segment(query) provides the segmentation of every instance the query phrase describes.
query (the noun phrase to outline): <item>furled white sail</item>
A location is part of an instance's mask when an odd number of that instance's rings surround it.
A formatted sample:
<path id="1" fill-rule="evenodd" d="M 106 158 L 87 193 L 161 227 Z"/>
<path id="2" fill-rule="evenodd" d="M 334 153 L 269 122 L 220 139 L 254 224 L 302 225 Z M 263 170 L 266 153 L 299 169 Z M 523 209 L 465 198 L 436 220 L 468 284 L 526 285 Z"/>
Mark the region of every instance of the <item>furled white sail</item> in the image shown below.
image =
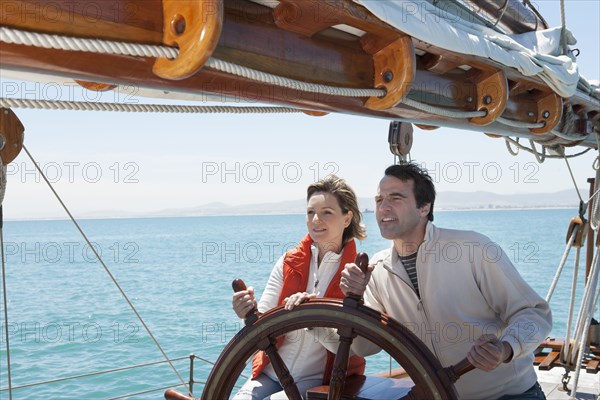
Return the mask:
<path id="1" fill-rule="evenodd" d="M 459 53 L 489 58 L 506 66 L 515 68 L 527 76 L 537 75 L 562 97 L 570 97 L 575 93 L 580 78 L 577 65 L 568 55 L 561 54 L 560 36 L 562 28 L 554 28 L 514 35 L 506 35 L 480 24 L 469 21 L 464 13 L 458 14 L 448 8 L 440 8 L 425 0 L 380 1 L 376 0 L 353 0 L 363 6 L 380 19 L 413 37 L 438 47 Z M 567 32 L 567 44 L 572 45 L 577 42 L 570 32 Z"/>

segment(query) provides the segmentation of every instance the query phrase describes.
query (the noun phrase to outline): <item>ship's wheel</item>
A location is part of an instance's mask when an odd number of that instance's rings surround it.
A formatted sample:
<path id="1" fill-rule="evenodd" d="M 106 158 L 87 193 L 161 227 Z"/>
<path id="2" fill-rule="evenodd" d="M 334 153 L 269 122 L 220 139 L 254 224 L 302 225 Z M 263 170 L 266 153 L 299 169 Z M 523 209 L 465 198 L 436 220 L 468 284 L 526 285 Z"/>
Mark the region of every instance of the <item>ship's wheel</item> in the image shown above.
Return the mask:
<path id="1" fill-rule="evenodd" d="M 298 306 L 290 311 L 278 307 L 262 315 L 258 320 L 242 329 L 227 345 L 211 371 L 202 394 L 202 400 L 227 399 L 246 364 L 256 351 L 261 349 L 267 352 L 282 385 L 290 398 L 298 398 L 298 391 L 285 365 L 281 361 L 275 345 L 277 337 L 298 329 L 320 327 L 337 328 L 341 338 L 330 386 L 329 399 L 340 399 L 345 377 L 345 367 L 348 361 L 348 349 L 355 335 L 363 337 L 377 344 L 399 363 L 406 371 L 414 383 L 411 391 L 401 398 L 425 399 L 457 399 L 453 383 L 459 376 L 471 368 L 462 362 L 453 367 L 443 368 L 431 352 L 415 335 L 402 325 L 385 315 L 347 298 L 344 302 L 340 300 L 324 299 L 312 300 Z"/>
<path id="2" fill-rule="evenodd" d="M 329 385 L 328 400 L 338 400 L 342 397 L 350 353 L 350 348 L 354 338 L 360 336 L 376 344 L 384 350 L 402 366 L 415 385 L 398 397 L 405 399 L 430 399 L 443 400 L 458 399 L 453 383 L 462 375 L 474 368 L 465 358 L 456 365 L 444 368 L 426 346 L 408 329 L 388 316 L 363 305 L 360 296 L 350 294 L 344 300 L 324 299 L 314 299 L 297 306 L 292 310 L 286 310 L 281 306 L 272 309 L 258 318 L 256 309 L 249 312 L 245 319 L 246 325 L 228 344 L 216 362 L 206 382 L 201 400 L 227 399 L 250 358 L 259 350 L 265 351 L 282 387 L 290 400 L 301 400 L 302 396 L 277 350 L 277 338 L 289 332 L 303 329 L 320 327 L 337 329 L 339 343 Z M 173 390 L 165 392 L 166 399 L 179 400 L 192 399 Z M 358 253 L 355 263 L 366 272 L 368 257 L 363 253 Z M 237 279 L 232 283 L 234 291 L 247 290 L 243 281 Z"/>

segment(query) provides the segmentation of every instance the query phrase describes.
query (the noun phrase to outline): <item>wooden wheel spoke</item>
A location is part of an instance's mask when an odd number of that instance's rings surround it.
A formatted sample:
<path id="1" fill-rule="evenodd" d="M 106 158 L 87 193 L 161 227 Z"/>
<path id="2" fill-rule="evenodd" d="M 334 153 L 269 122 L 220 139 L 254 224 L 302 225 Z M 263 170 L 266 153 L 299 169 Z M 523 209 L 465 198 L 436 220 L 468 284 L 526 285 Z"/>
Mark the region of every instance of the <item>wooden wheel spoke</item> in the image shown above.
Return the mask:
<path id="1" fill-rule="evenodd" d="M 350 348 L 355 337 L 357 337 L 352 328 L 343 328 L 338 330 L 339 338 L 339 344 L 333 366 L 329 388 L 328 400 L 337 400 L 341 398 L 343 388 L 345 383 L 350 353 Z"/>
<path id="2" fill-rule="evenodd" d="M 302 400 L 302 397 L 286 365 L 277 351 L 276 340 L 274 337 L 270 336 L 258 343 L 258 349 L 265 351 L 271 363 L 281 385 L 289 399 L 296 400 Z"/>

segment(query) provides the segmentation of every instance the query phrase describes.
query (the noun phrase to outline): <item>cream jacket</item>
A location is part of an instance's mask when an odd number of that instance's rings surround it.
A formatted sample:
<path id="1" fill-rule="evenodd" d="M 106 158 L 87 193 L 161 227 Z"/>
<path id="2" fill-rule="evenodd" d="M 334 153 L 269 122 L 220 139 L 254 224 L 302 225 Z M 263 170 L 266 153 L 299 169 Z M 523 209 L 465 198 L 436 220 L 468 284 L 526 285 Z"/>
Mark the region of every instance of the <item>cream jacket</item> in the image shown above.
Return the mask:
<path id="1" fill-rule="evenodd" d="M 371 263 L 376 264 L 364 296 L 365 304 L 372 308 L 384 312 L 405 325 L 422 340 L 438 359 L 444 367 L 452 365 L 464 358 L 477 338 L 483 334 L 494 334 L 511 344 L 513 351 L 513 359 L 490 372 L 475 370 L 461 377 L 455 385 L 461 399 L 495 399 L 505 394 L 519 394 L 533 386 L 537 379 L 532 363 L 533 357 L 532 353 L 550 332 L 552 321 L 549 305 L 525 282 L 501 248 L 483 235 L 473 232 L 441 229 L 428 222 L 424 241 L 419 248 L 417 258 L 418 284 L 422 299 L 417 296 L 405 270 L 393 248 L 382 251 L 372 257 Z M 360 340 L 352 350 L 361 355 L 366 355 L 360 348 Z"/>

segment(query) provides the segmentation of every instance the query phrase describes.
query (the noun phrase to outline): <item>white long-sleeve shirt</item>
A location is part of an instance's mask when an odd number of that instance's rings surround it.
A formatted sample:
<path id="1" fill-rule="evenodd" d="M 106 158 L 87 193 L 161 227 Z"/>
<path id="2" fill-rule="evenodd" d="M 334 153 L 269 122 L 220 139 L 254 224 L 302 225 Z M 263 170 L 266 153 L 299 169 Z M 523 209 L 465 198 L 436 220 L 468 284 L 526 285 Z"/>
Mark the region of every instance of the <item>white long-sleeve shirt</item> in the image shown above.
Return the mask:
<path id="1" fill-rule="evenodd" d="M 322 378 L 327 355 L 326 350 L 313 335 L 302 329 L 286 333 L 285 339 L 278 352 L 296 382 L 307 379 L 318 379 Z M 318 248 L 313 244 L 311 248 L 311 260 L 307 286 L 304 291 L 308 293 L 313 293 L 322 298 L 338 269 L 342 254 L 337 254 L 333 252 L 326 252 L 319 267 L 318 262 Z M 283 287 L 283 265 L 284 255 L 276 263 L 271 273 L 258 305 L 259 312 L 265 312 L 277 306 Z M 278 380 L 270 362 L 262 371 L 271 379 Z"/>

